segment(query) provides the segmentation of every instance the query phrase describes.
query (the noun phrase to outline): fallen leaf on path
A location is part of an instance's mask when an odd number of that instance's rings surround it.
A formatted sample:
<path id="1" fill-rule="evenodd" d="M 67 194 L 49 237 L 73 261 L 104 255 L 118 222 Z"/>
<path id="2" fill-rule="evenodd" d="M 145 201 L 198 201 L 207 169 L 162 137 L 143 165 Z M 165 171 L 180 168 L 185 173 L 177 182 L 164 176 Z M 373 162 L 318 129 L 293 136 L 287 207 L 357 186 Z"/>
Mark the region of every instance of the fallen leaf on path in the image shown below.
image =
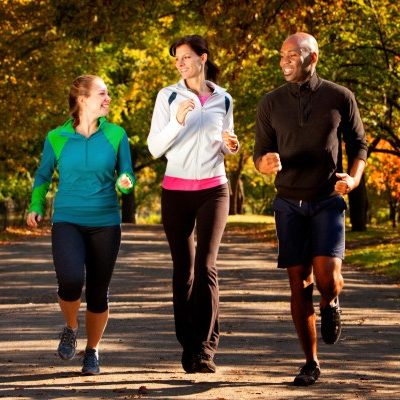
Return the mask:
<path id="1" fill-rule="evenodd" d="M 141 394 L 148 394 L 148 390 L 146 386 L 140 386 L 138 390 L 138 393 Z"/>

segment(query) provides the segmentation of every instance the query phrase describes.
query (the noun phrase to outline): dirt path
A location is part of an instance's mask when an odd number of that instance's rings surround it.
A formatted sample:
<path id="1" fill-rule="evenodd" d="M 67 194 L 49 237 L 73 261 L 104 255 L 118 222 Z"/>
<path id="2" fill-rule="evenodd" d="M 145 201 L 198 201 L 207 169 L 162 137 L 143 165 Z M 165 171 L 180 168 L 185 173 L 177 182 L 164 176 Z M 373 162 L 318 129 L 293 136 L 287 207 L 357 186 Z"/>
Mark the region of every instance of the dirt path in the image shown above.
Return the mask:
<path id="1" fill-rule="evenodd" d="M 399 287 L 377 278 L 344 268 L 346 287 L 341 299 L 345 328 L 340 342 L 336 346 L 319 345 L 322 373 L 320 380 L 313 387 L 299 388 L 290 385 L 303 360 L 289 314 L 289 295 L 286 273 L 275 268 L 274 259 L 275 250 L 269 245 L 236 235 L 225 235 L 219 259 L 219 269 L 221 296 L 221 339 L 217 359 L 217 374 L 185 374 L 180 367 L 180 349 L 174 335 L 171 296 L 171 261 L 161 226 L 124 226 L 123 242 L 111 289 L 111 318 L 101 348 L 102 374 L 93 378 L 80 376 L 80 356 L 66 364 L 56 357 L 55 351 L 62 322 L 55 299 L 55 278 L 52 265 L 49 236 L 0 248 L 0 398 L 16 399 L 160 399 L 246 400 L 255 399 L 400 399 L 400 310 Z M 84 342 L 82 338 L 77 345 L 83 351 Z"/>

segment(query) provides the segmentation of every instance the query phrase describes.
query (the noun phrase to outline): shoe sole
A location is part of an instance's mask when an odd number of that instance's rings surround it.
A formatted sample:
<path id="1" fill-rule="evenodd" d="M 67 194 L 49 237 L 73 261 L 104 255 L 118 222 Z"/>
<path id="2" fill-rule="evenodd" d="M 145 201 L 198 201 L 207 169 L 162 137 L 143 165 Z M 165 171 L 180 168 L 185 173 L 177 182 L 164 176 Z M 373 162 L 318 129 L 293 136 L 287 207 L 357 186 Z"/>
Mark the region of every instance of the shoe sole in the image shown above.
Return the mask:
<path id="1" fill-rule="evenodd" d="M 198 372 L 197 370 L 193 368 L 194 369 L 185 369 L 184 367 L 184 371 L 189 374 L 195 373 Z"/>
<path id="2" fill-rule="evenodd" d="M 215 373 L 216 371 L 217 370 L 213 370 L 208 368 L 202 368 L 200 369 L 196 372 L 203 373 Z"/>
<path id="3" fill-rule="evenodd" d="M 192 368 L 187 368 L 183 367 L 183 368 L 185 372 L 190 374 L 192 373 L 196 373 L 197 371 L 194 367 Z"/>
<path id="4" fill-rule="evenodd" d="M 336 344 L 339 340 L 342 332 L 342 326 L 340 314 L 341 314 L 341 309 L 339 305 L 339 298 L 336 299 L 337 312 L 339 313 L 339 317 L 338 332 L 333 339 L 329 332 L 327 333 L 324 332 L 322 320 L 322 314 L 321 317 L 321 337 L 325 344 L 332 345 Z"/>
<path id="5" fill-rule="evenodd" d="M 306 382 L 302 380 L 294 380 L 293 385 L 296 386 L 302 386 L 302 387 L 314 385 L 316 382 L 316 380 L 310 382 Z"/>
<path id="6" fill-rule="evenodd" d="M 335 341 L 327 340 L 323 338 L 324 343 L 328 345 L 333 345 L 337 343 L 339 341 L 340 337 L 338 337 Z"/>
<path id="7" fill-rule="evenodd" d="M 74 358 L 76 354 L 76 352 L 70 357 L 66 357 L 61 354 L 62 353 L 57 352 L 59 357 L 61 357 L 59 358 L 65 361 L 69 361 L 73 359 L 74 359 Z"/>
<path id="8" fill-rule="evenodd" d="M 214 373 L 216 372 L 216 368 L 213 367 L 205 364 L 199 364 L 197 370 L 197 372 L 204 373 Z"/>
<path id="9" fill-rule="evenodd" d="M 336 344 L 339 340 L 341 336 L 342 332 L 342 326 L 340 325 L 338 333 L 335 338 L 329 337 L 329 334 L 326 334 L 325 331 L 324 333 L 321 325 L 321 337 L 325 344 L 332 345 Z"/>
<path id="10" fill-rule="evenodd" d="M 315 375 L 317 376 L 309 375 L 304 375 L 296 376 L 293 382 L 293 385 L 296 386 L 310 386 L 315 384 L 319 378 L 321 374 L 321 372 L 319 369 L 318 371 Z"/>
<path id="11" fill-rule="evenodd" d="M 182 367 L 186 373 L 193 373 L 197 372 L 196 367 L 197 369 L 197 366 L 195 358 L 191 357 L 185 357 L 183 355 L 181 361 Z"/>
<path id="12" fill-rule="evenodd" d="M 100 373 L 100 371 L 96 372 L 90 371 L 83 372 L 82 370 L 81 375 L 88 376 L 99 375 Z"/>

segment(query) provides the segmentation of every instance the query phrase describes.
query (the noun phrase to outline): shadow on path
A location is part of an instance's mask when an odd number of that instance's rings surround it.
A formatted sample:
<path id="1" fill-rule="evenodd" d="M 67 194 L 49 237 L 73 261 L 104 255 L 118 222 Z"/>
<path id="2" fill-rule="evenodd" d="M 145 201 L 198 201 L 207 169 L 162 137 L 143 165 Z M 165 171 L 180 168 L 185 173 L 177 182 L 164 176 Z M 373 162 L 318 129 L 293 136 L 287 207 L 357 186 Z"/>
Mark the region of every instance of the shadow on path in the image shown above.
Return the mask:
<path id="1" fill-rule="evenodd" d="M 297 388 L 290 385 L 303 361 L 290 316 L 288 283 L 285 272 L 275 268 L 275 247 L 235 234 L 225 234 L 218 263 L 221 295 L 221 336 L 220 347 L 216 360 L 219 369 L 216 374 L 185 374 L 180 367 L 180 348 L 175 338 L 171 296 L 171 260 L 162 227 L 157 225 L 137 226 L 123 225 L 123 242 L 110 290 L 111 317 L 101 348 L 102 374 L 93 378 L 79 375 L 81 360 L 79 356 L 68 363 L 62 362 L 55 353 L 62 321 L 56 300 L 55 275 L 53 270 L 49 236 L 0 247 L 0 398 L 19 399 L 110 399 L 227 399 L 231 400 L 264 399 L 287 399 L 305 397 L 309 399 L 400 399 L 399 367 L 400 343 L 399 287 L 372 275 L 344 267 L 345 289 L 341 298 L 344 328 L 340 342 L 334 346 L 327 346 L 320 341 L 319 348 L 322 370 L 320 381 L 312 388 Z M 82 306 L 81 334 L 77 350 L 82 351 L 85 345 Z"/>

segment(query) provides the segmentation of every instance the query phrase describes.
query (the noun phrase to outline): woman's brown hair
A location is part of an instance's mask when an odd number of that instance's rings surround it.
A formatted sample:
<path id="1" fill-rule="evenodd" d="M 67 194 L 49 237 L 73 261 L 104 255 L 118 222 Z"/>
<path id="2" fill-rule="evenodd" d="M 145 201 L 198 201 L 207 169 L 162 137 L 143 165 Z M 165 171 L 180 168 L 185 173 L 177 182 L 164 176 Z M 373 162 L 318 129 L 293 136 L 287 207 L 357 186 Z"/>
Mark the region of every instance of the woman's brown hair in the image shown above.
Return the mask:
<path id="1" fill-rule="evenodd" d="M 80 124 L 79 114 L 80 108 L 79 110 L 78 97 L 80 96 L 84 96 L 88 97 L 94 80 L 96 79 L 100 79 L 99 77 L 94 75 L 87 74 L 78 77 L 73 81 L 70 88 L 69 97 L 69 106 L 70 114 L 73 119 L 73 127 L 75 128 Z"/>
<path id="2" fill-rule="evenodd" d="M 196 35 L 189 35 L 175 41 L 170 47 L 169 52 L 171 56 L 176 56 L 176 49 L 180 46 L 186 44 L 199 56 L 205 53 L 208 55 L 207 60 L 205 66 L 206 79 L 216 82 L 218 76 L 219 70 L 218 66 L 213 62 L 211 61 L 207 41 L 202 36 Z"/>

